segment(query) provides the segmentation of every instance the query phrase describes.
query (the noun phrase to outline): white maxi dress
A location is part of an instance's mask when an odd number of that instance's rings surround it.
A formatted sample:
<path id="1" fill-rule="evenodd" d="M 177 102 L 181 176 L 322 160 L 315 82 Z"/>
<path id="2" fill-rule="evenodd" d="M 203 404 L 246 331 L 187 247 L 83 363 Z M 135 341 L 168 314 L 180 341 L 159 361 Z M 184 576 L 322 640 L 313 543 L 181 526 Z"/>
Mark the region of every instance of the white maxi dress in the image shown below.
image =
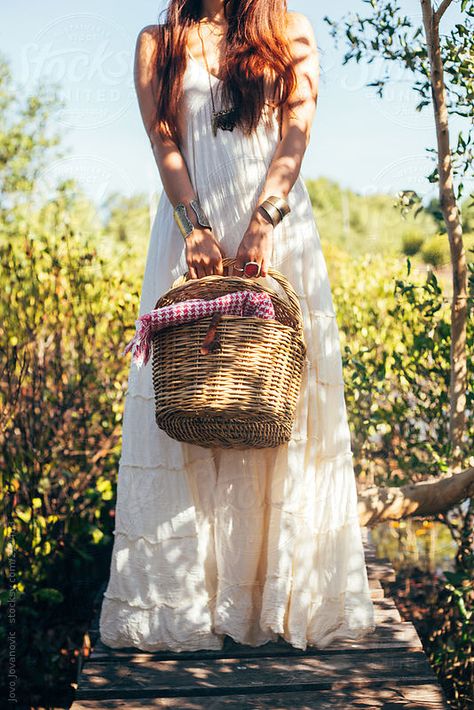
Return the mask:
<path id="1" fill-rule="evenodd" d="M 226 634 L 239 643 L 258 646 L 281 637 L 303 651 L 309 644 L 323 649 L 337 637 L 359 638 L 375 629 L 374 610 L 369 589 L 360 524 L 358 518 L 356 485 L 345 401 L 339 336 L 326 266 L 308 192 L 300 174 L 288 196 L 291 212 L 274 229 L 271 265 L 287 277 L 297 293 L 302 309 L 307 356 L 291 441 L 279 447 L 243 450 L 202 447 L 173 440 L 155 424 L 151 360 L 140 369 L 131 363 L 124 411 L 121 458 L 119 463 L 114 540 L 109 578 L 100 610 L 100 636 L 103 643 L 114 648 L 131 646 L 150 651 L 163 649 L 175 651 L 222 648 Z M 182 150 L 192 183 L 227 257 L 234 257 L 258 198 L 268 168 L 279 139 L 278 116 L 268 106 L 255 133 L 247 137 L 240 130 L 211 132 L 210 76 L 215 96 L 221 81 L 190 56 L 186 67 L 180 120 L 183 132 Z M 139 316 L 150 310 L 178 276 L 187 272 L 184 241 L 172 216 L 172 206 L 163 189 L 152 226 L 142 290 Z M 259 279 L 280 293 L 280 286 L 269 276 Z"/>

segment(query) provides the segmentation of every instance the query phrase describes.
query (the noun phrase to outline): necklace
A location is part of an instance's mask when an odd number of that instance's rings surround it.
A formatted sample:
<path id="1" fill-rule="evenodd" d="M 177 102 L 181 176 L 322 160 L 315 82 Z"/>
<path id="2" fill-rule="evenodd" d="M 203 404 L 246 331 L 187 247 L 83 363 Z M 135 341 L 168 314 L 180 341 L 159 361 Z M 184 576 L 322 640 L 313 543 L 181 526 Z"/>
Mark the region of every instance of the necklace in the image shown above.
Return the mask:
<path id="1" fill-rule="evenodd" d="M 209 30 L 209 34 L 217 37 L 221 37 L 227 34 L 227 23 L 213 23 L 209 21 L 199 20 L 198 23 L 199 26 L 203 25 L 207 25 L 210 29 Z M 218 28 L 220 27 L 224 27 L 224 30 L 221 32 L 216 32 L 212 27 Z"/>
<path id="2" fill-rule="evenodd" d="M 200 26 L 198 25 L 197 31 L 201 41 L 203 56 L 207 71 L 211 98 L 212 108 L 211 126 L 214 137 L 216 137 L 218 128 L 225 130 L 233 131 L 237 120 L 237 109 L 234 107 L 230 108 L 232 109 L 216 111 L 211 81 L 211 76 L 207 60 L 203 39 L 200 32 Z"/>

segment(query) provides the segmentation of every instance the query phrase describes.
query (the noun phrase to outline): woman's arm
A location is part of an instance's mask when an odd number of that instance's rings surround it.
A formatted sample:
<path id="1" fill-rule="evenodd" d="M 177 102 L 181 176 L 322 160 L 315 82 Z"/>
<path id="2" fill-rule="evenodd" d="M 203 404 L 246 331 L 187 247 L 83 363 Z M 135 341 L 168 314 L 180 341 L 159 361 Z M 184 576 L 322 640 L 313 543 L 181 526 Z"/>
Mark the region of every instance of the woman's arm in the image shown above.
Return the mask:
<path id="1" fill-rule="evenodd" d="M 155 58 L 157 34 L 155 26 L 147 26 L 140 31 L 136 44 L 134 66 L 134 80 L 140 110 L 144 126 L 150 141 L 164 189 L 173 207 L 179 202 L 189 203 L 190 199 L 196 199 L 195 191 L 192 185 L 185 160 L 177 144 L 169 138 L 162 138 L 152 127 L 155 110 L 155 99 L 157 88 L 157 80 L 155 68 Z M 219 244 L 209 230 L 199 226 L 194 211 L 188 208 L 188 214 L 195 228 L 192 234 L 186 238 L 186 259 L 191 279 L 214 273 L 223 274 L 222 258 L 223 252 Z"/>
<path id="2" fill-rule="evenodd" d="M 309 142 L 311 129 L 317 102 L 319 78 L 319 62 L 317 45 L 311 24 L 304 14 L 292 12 L 288 14 L 287 30 L 290 42 L 293 63 L 297 78 L 297 89 L 282 109 L 282 137 L 276 149 L 268 169 L 264 184 L 248 227 L 239 246 L 234 267 L 243 268 L 246 261 L 255 261 L 261 264 L 261 276 L 267 276 L 267 266 L 272 250 L 273 226 L 262 214 L 257 205 L 272 194 L 287 198 L 299 174 L 303 157 Z"/>

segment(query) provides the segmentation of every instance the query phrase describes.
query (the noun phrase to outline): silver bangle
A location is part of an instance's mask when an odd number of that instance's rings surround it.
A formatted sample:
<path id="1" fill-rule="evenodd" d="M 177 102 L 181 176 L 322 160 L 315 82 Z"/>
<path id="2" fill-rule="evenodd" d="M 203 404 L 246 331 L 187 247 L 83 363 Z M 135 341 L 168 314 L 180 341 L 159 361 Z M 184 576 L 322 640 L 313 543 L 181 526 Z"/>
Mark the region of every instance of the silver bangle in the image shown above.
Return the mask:
<path id="1" fill-rule="evenodd" d="M 212 230 L 212 228 L 207 217 L 206 216 L 198 200 L 194 199 L 190 200 L 190 205 L 194 212 L 195 212 L 198 224 L 203 227 L 208 228 Z"/>
<path id="2" fill-rule="evenodd" d="M 193 223 L 189 217 L 186 206 L 182 201 L 176 204 L 173 210 L 173 217 L 178 226 L 183 237 L 185 239 L 193 232 L 195 228 Z M 198 224 L 203 227 L 208 228 L 212 231 L 212 228 L 198 200 L 192 199 L 189 203 L 195 214 Z"/>
<path id="3" fill-rule="evenodd" d="M 267 215 L 274 227 L 291 211 L 287 200 L 279 196 L 274 196 L 272 195 L 264 200 L 259 206 Z"/>

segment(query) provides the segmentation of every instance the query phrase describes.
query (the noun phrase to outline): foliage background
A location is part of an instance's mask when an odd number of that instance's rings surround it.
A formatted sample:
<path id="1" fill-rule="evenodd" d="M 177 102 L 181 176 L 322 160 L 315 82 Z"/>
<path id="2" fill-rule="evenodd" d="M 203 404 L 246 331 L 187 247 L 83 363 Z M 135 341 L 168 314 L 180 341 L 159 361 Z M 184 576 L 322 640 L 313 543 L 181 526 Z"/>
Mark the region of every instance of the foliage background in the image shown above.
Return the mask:
<path id="1" fill-rule="evenodd" d="M 61 138 L 50 129 L 59 100 L 45 88 L 26 96 L 14 86 L 7 62 L 0 63 L 0 265 L 1 417 L 0 452 L 2 475 L 2 604 L 9 612 L 0 625 L 4 664 L 10 664 L 8 636 L 13 624 L 18 672 L 17 694 L 29 704 L 66 702 L 72 698 L 71 684 L 98 588 L 107 577 L 112 538 L 122 415 L 129 361 L 119 355 L 123 343 L 133 333 L 150 229 L 150 211 L 146 195 L 111 194 L 97 206 L 74 180 L 63 180 L 46 196 L 38 189 L 53 157 L 61 155 Z M 449 371 L 449 251 L 436 199 L 415 216 L 401 216 L 394 194 L 362 195 L 341 187 L 331 179 L 307 180 L 330 274 L 344 354 L 347 402 L 359 483 L 396 485 L 445 471 L 450 460 L 447 439 L 447 379 Z M 461 698 L 469 693 L 469 656 L 472 652 L 472 590 L 467 583 L 470 566 L 464 557 L 443 580 L 439 596 L 432 600 L 435 609 L 440 598 L 451 613 L 435 620 L 440 634 L 432 642 L 433 658 L 448 679 L 454 666 L 458 670 L 451 690 Z M 467 197 L 462 205 L 467 247 L 474 244 L 474 207 Z M 451 530 L 463 532 L 460 509 L 444 522 Z M 466 464 L 469 460 L 468 442 L 474 436 L 472 415 L 466 437 Z M 474 348 L 472 318 L 469 327 L 469 358 Z M 474 389 L 470 367 L 470 413 Z"/>

